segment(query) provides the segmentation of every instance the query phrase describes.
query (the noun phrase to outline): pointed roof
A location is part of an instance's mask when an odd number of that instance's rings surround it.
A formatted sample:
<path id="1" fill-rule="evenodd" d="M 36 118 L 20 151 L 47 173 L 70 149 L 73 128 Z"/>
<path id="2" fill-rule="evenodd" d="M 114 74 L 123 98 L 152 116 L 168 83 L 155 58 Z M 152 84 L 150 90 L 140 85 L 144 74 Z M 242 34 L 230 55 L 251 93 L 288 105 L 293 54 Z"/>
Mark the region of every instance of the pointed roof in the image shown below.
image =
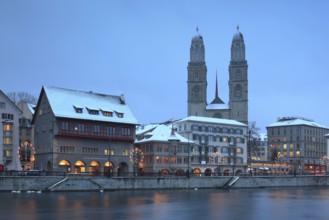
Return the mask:
<path id="1" fill-rule="evenodd" d="M 215 95 L 215 99 L 210 103 L 213 104 L 226 104 L 219 98 L 218 93 L 218 85 L 217 74 L 217 70 L 216 72 L 216 86 Z"/>

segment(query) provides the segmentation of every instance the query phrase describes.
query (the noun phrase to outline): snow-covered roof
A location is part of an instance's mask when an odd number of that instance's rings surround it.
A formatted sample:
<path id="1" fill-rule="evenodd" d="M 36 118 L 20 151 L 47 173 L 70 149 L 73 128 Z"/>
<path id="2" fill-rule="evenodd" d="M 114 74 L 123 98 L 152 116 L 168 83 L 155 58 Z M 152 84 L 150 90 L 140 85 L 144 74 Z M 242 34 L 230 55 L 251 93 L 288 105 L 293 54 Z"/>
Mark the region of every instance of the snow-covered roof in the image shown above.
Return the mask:
<path id="1" fill-rule="evenodd" d="M 223 124 L 237 126 L 247 126 L 247 125 L 238 121 L 229 119 L 217 118 L 206 117 L 194 116 L 190 116 L 188 117 L 183 119 L 179 121 L 178 120 L 178 124 L 180 122 L 187 121 L 204 122 L 208 123 Z"/>
<path id="2" fill-rule="evenodd" d="M 90 92 L 80 91 L 60 88 L 54 87 L 43 87 L 49 101 L 50 105 L 55 117 L 60 117 L 78 119 L 101 121 L 122 123 L 133 124 L 139 124 L 128 106 L 125 102 L 123 96 L 117 96 L 101 94 Z M 98 111 L 98 114 L 90 114 L 90 110 Z M 113 114 L 106 116 L 105 112 Z M 81 110 L 81 112 L 77 111 L 77 107 Z M 116 114 L 121 112 L 123 115 Z"/>
<path id="3" fill-rule="evenodd" d="M 152 126 L 150 127 L 151 126 L 146 126 L 143 128 L 137 129 L 136 133 L 136 137 L 138 134 L 142 134 L 144 133 L 145 138 L 144 138 L 140 140 L 136 140 L 135 143 L 141 143 L 155 141 L 164 142 L 168 142 L 171 136 L 172 129 L 172 125 L 170 124 L 152 124 Z M 179 134 L 180 133 L 175 132 L 175 136 L 179 142 L 186 143 L 193 143 L 193 141 L 190 141 Z M 151 131 L 150 129 L 151 127 L 152 127 Z"/>
<path id="4" fill-rule="evenodd" d="M 273 123 L 266 127 L 271 127 L 288 126 L 301 125 L 305 125 L 315 127 L 317 127 L 329 129 L 329 128 L 313 121 L 304 119 L 302 118 L 286 118 L 288 119 L 283 119 L 276 121 L 278 122 Z"/>
<path id="5" fill-rule="evenodd" d="M 208 104 L 206 107 L 207 110 L 218 110 L 229 109 L 229 106 L 228 105 L 224 103 L 225 104 Z"/>
<path id="6" fill-rule="evenodd" d="M 34 108 L 37 106 L 35 104 L 27 103 L 27 105 L 32 114 L 34 114 L 35 110 Z"/>

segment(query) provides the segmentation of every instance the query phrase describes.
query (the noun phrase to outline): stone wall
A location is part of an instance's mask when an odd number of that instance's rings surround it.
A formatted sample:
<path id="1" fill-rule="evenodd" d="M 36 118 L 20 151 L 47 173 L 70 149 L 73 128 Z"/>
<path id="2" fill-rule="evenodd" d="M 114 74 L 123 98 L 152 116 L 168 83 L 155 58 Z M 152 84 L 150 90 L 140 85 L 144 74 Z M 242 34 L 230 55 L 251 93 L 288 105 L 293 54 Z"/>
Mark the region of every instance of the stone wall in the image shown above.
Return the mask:
<path id="1" fill-rule="evenodd" d="M 24 191 L 34 190 L 51 191 L 87 191 L 110 190 L 136 190 L 159 189 L 183 189 L 206 188 L 222 188 L 232 177 L 194 177 L 189 179 L 185 177 L 176 178 L 172 177 L 151 177 L 153 178 L 141 177 L 122 178 L 116 177 L 112 178 L 100 177 L 78 176 L 72 175 L 65 177 L 8 177 L 0 176 L 0 191 L 15 191 L 19 190 Z M 299 176 L 295 177 L 291 176 L 287 176 L 283 177 L 240 177 L 231 188 L 248 188 L 271 187 L 293 187 L 316 186 L 329 186 L 329 176 Z"/>

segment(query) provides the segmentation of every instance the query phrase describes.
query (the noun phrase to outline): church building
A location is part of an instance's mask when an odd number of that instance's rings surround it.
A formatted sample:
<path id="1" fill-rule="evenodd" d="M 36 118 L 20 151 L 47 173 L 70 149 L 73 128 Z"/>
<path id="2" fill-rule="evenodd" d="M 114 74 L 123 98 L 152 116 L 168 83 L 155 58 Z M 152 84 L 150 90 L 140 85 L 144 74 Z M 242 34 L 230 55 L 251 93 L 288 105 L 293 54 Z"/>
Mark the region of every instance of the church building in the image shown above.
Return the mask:
<path id="1" fill-rule="evenodd" d="M 207 68 L 205 58 L 205 47 L 203 39 L 199 32 L 197 27 L 197 34 L 192 39 L 190 51 L 190 60 L 188 64 L 188 82 L 187 80 L 188 88 L 188 116 L 198 116 L 229 119 L 238 121 L 248 125 L 248 66 L 245 54 L 245 45 L 243 36 L 238 27 L 237 28 L 237 33 L 234 34 L 231 47 L 231 59 L 229 67 L 229 97 L 228 106 L 218 95 L 218 87 L 217 74 L 216 77 L 216 86 L 215 97 L 209 105 L 207 102 Z"/>

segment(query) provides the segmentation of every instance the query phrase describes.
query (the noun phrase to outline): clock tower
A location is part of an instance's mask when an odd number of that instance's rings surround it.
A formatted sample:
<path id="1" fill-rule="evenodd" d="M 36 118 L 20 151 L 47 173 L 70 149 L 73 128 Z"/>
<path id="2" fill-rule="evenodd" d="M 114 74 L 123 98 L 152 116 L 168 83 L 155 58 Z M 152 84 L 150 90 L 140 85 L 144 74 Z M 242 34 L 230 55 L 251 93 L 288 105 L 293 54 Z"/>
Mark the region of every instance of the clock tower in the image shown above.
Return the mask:
<path id="1" fill-rule="evenodd" d="M 242 34 L 239 30 L 239 25 L 237 28 L 237 33 L 233 37 L 231 48 L 231 59 L 229 67 L 229 98 L 230 118 L 239 121 L 248 125 L 248 66 L 247 61 L 245 55 L 245 48 L 244 39 Z"/>

